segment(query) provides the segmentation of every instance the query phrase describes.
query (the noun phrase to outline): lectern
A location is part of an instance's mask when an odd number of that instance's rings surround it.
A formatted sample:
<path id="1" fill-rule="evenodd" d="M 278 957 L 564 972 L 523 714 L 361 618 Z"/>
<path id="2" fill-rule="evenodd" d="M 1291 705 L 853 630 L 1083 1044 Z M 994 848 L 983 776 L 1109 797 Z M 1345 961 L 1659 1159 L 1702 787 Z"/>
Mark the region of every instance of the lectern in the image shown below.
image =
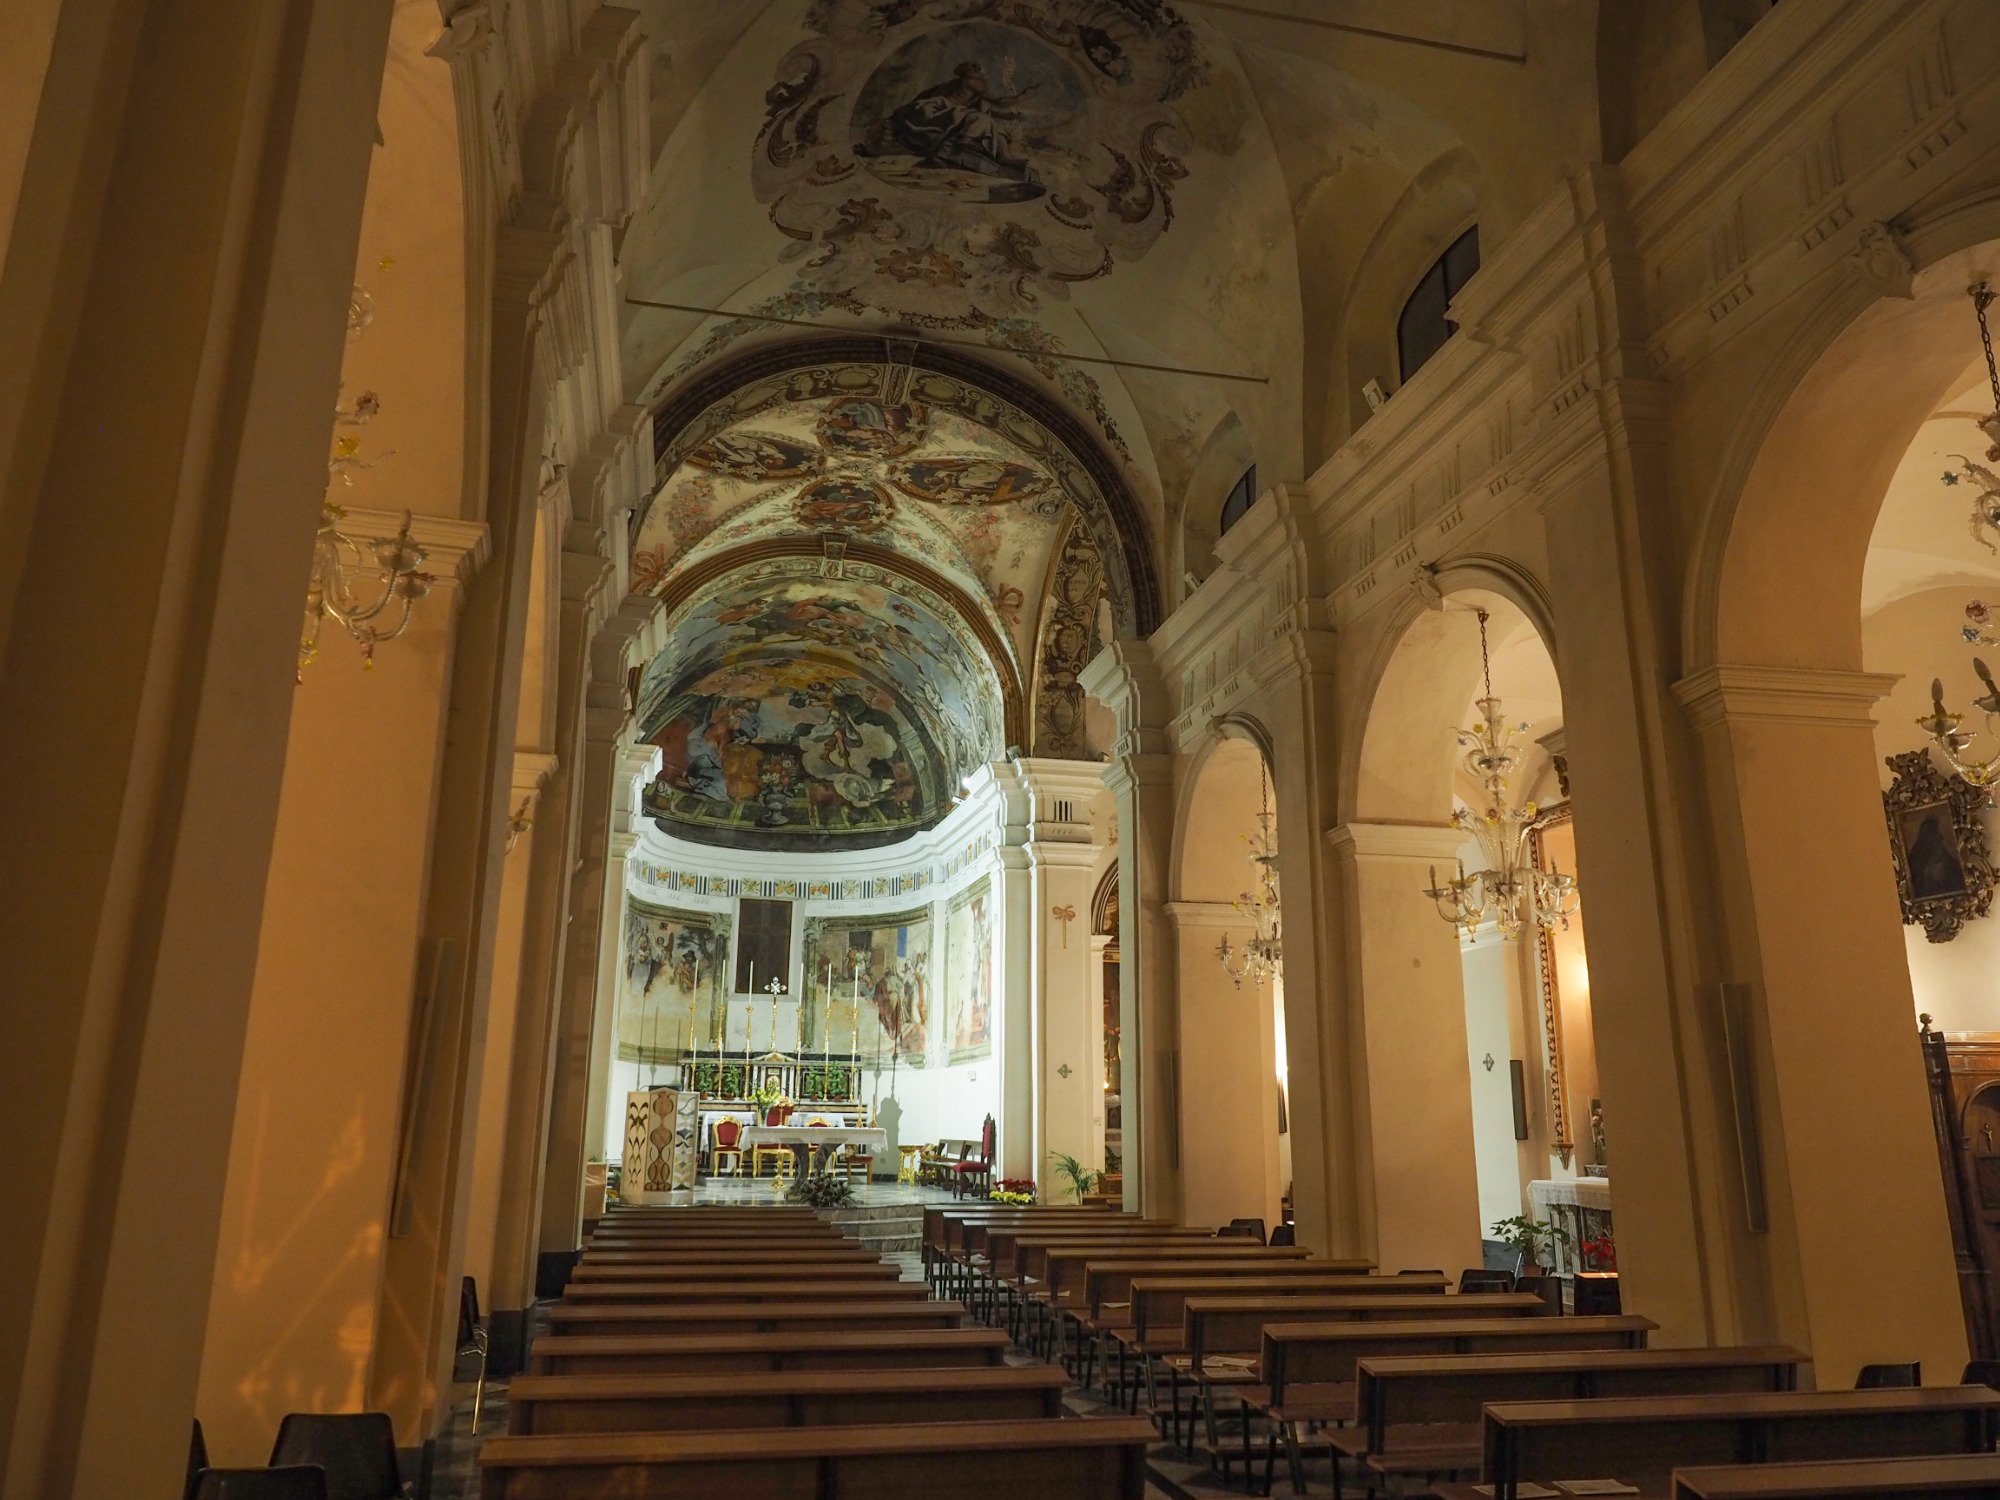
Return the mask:
<path id="1" fill-rule="evenodd" d="M 699 1096 L 693 1089 L 663 1088 L 628 1092 L 620 1191 L 621 1202 L 638 1205 L 666 1203 L 671 1192 L 690 1190 L 695 1186 L 698 1168 Z"/>

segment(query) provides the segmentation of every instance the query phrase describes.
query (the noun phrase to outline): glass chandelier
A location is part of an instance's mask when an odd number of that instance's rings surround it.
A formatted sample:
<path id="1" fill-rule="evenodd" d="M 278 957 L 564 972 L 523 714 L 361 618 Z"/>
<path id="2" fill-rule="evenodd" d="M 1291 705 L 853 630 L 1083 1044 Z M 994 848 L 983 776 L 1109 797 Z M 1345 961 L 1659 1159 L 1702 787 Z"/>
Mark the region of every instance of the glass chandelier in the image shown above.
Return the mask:
<path id="1" fill-rule="evenodd" d="M 1932 711 L 1915 722 L 1930 736 L 1954 770 L 1973 786 L 1985 788 L 2000 780 L 2000 750 L 1985 758 L 1967 755 L 1975 736 L 1958 731 L 1964 716 L 1946 709 L 1940 679 L 1932 680 Z M 1956 486 L 1963 477 L 1971 479 L 1975 488 L 1971 518 L 1973 536 L 1990 550 L 1996 550 L 1983 533 L 1989 530 L 2000 532 L 2000 473 L 1964 455 L 1953 455 L 1961 467 L 1942 476 L 1946 486 Z M 1997 362 L 1986 312 L 1996 296 L 1984 281 L 1969 288 L 1979 329 L 1995 411 L 1978 424 L 1990 441 L 1984 455 L 1989 463 L 2000 462 L 2000 366 Z M 2000 690 L 1984 661 L 1974 657 L 1973 668 L 1988 691 L 1970 704 L 1984 715 L 1987 735 L 2000 734 Z M 1995 634 L 1993 609 L 1977 599 L 1967 606 L 1963 638 L 1970 644 L 2000 645 L 2000 634 Z"/>
<path id="2" fill-rule="evenodd" d="M 1959 732 L 1958 727 L 1964 716 L 1949 711 L 1944 703 L 1941 680 L 1933 679 L 1931 712 L 1915 721 L 1932 738 L 1955 771 L 1974 787 L 1987 788 L 2000 778 L 2000 749 L 1984 758 L 1967 754 L 1974 740 L 1974 735 Z M 2000 688 L 1983 660 L 1973 658 L 1974 670 L 1987 690 L 1985 694 L 1972 700 L 1971 706 L 1983 713 L 1987 735 L 2000 735 Z"/>
<path id="3" fill-rule="evenodd" d="M 372 668 L 376 645 L 399 637 L 409 626 L 414 605 L 428 594 L 436 578 L 421 570 L 428 554 L 411 536 L 412 513 L 405 509 L 399 531 L 392 537 L 353 537 L 340 528 L 347 511 L 329 499 L 323 499 L 321 521 L 315 540 L 296 669 L 298 681 L 316 656 L 323 623 L 330 616 L 361 646 L 364 668 Z M 374 467 L 372 462 L 361 457 L 359 431 L 338 435 L 328 465 L 328 481 L 352 488 L 355 473 Z M 358 430 L 379 414 L 381 400 L 373 390 L 362 390 L 351 407 L 335 406 L 337 425 Z M 357 284 L 351 293 L 346 336 L 353 342 L 373 320 L 372 297 Z M 372 600 L 364 601 L 349 583 L 349 574 L 365 571 L 364 555 L 372 558 L 380 590 Z"/>
<path id="4" fill-rule="evenodd" d="M 1987 283 L 1980 282 L 1967 289 L 1974 306 L 1994 404 L 1994 412 L 1977 423 L 1989 441 L 1982 464 L 1963 454 L 1951 455 L 1960 467 L 1944 474 L 1942 483 L 1953 488 L 1969 478 L 1974 492 L 1969 520 L 1974 539 L 1991 551 L 2000 551 L 1987 536 L 1988 531 L 2000 535 L 2000 473 L 1988 466 L 2000 462 L 2000 363 L 1997 363 L 1987 313 L 1996 296 Z"/>
<path id="5" fill-rule="evenodd" d="M 1282 943 L 1277 854 L 1268 799 L 1268 784 L 1260 754 L 1260 809 L 1257 834 L 1249 840 L 1252 850 L 1249 860 L 1255 871 L 1256 890 L 1243 893 L 1233 904 L 1235 910 L 1253 919 L 1254 933 L 1241 950 L 1235 948 L 1226 932 L 1219 941 L 1215 955 L 1238 989 L 1247 979 L 1255 986 L 1274 978 L 1282 970 Z"/>
<path id="6" fill-rule="evenodd" d="M 1511 806 L 1510 782 L 1523 757 L 1518 737 L 1528 726 L 1503 722 L 1501 703 L 1492 691 L 1486 610 L 1478 609 L 1484 694 L 1476 703 L 1481 722 L 1457 732 L 1467 770 L 1484 788 L 1486 806 L 1479 814 L 1464 806 L 1454 810 L 1452 824 L 1476 839 L 1487 866 L 1468 876 L 1460 859 L 1456 876 L 1440 884 L 1432 865 L 1427 893 L 1436 904 L 1440 915 L 1468 937 L 1490 921 L 1497 924 L 1504 939 L 1515 940 L 1530 923 L 1546 930 L 1565 925 L 1579 903 L 1575 876 L 1535 866 L 1529 850 L 1530 830 L 1539 810 L 1534 802 Z"/>

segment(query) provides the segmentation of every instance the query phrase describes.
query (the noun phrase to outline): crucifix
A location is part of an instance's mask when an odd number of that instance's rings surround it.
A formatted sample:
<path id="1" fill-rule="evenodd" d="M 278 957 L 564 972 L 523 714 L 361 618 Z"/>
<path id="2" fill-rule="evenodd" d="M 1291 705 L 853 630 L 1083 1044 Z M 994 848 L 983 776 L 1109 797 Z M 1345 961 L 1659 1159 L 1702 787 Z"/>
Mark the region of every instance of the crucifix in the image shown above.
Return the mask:
<path id="1" fill-rule="evenodd" d="M 1062 946 L 1065 950 L 1068 945 L 1069 924 L 1076 918 L 1077 913 L 1074 905 L 1064 905 L 1051 908 L 1051 916 L 1062 924 Z"/>
<path id="2" fill-rule="evenodd" d="M 771 1051 L 776 1054 L 777 1022 L 778 1007 L 777 998 L 780 994 L 787 993 L 787 988 L 779 978 L 773 977 L 764 988 L 764 992 L 771 996 Z"/>

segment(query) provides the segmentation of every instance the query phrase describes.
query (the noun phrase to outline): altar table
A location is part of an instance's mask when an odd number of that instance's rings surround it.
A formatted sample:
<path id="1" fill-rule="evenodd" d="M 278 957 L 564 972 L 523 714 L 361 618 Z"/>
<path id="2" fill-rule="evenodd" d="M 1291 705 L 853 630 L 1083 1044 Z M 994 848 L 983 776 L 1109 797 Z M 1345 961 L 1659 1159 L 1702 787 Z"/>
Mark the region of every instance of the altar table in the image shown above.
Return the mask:
<path id="1" fill-rule="evenodd" d="M 842 1125 L 754 1125 L 744 1128 L 741 1146 L 747 1153 L 759 1145 L 790 1147 L 794 1153 L 798 1174 L 803 1177 L 808 1172 L 810 1147 L 830 1147 L 843 1144 L 859 1147 L 875 1157 L 886 1156 L 888 1145 L 887 1132 L 884 1128 Z"/>

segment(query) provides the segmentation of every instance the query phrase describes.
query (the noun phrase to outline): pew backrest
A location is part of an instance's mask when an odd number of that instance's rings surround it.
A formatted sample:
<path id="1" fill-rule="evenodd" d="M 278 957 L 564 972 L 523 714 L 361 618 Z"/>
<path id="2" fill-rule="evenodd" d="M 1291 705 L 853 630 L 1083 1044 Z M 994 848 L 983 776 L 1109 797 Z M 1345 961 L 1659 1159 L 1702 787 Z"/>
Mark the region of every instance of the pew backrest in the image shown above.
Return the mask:
<path id="1" fill-rule="evenodd" d="M 1186 1299 L 1183 1311 L 1183 1346 L 1197 1365 L 1209 1356 L 1252 1357 L 1259 1352 L 1265 1325 L 1290 1321 L 1480 1321 L 1505 1317 L 1532 1318 L 1547 1313 L 1547 1305 L 1535 1294 L 1498 1293 L 1442 1297 L 1424 1294 L 1409 1296 L 1234 1296 Z"/>
<path id="2" fill-rule="evenodd" d="M 713 1428 L 776 1427 L 954 1420 L 1052 1418 L 1062 1415 L 1063 1371 L 1047 1365 L 1013 1367 L 1002 1365 L 948 1369 L 902 1368 L 610 1376 L 518 1376 L 508 1390 L 510 1433 L 691 1431 Z"/>
<path id="3" fill-rule="evenodd" d="M 1264 1326 L 1259 1365 L 1259 1381 L 1271 1389 L 1273 1403 L 1281 1403 L 1291 1386 L 1354 1385 L 1358 1359 L 1377 1356 L 1498 1354 L 1644 1348 L 1655 1323 L 1635 1314 L 1585 1317 L 1478 1319 L 1462 1322 L 1325 1323 L 1289 1314 Z"/>
<path id="4" fill-rule="evenodd" d="M 1124 1322 L 1134 1326 L 1136 1338 L 1182 1325 L 1184 1301 L 1190 1296 L 1229 1296 L 1265 1293 L 1288 1296 L 1384 1296 L 1443 1295 L 1448 1287 L 1443 1276 L 1416 1272 L 1404 1277 L 1384 1277 L 1327 1269 L 1320 1262 L 1223 1262 L 1119 1267 L 1116 1263 L 1093 1264 L 1087 1272 L 1086 1289 L 1095 1318 L 1124 1305 Z"/>
<path id="5" fill-rule="evenodd" d="M 1212 1261 L 1264 1260 L 1275 1262 L 1308 1260 L 1311 1252 L 1303 1247 L 1261 1247 L 1242 1239 L 1209 1239 L 1155 1242 L 1128 1241 L 1088 1245 L 1037 1246 L 1031 1241 L 1023 1244 L 1021 1262 L 1024 1275 L 1042 1280 L 1042 1290 L 1053 1297 L 1080 1303 L 1088 1267 L 1094 1263 L 1116 1260 L 1132 1261 L 1161 1249 L 1190 1264 Z"/>
<path id="6" fill-rule="evenodd" d="M 2000 1454 L 1961 1455 L 1676 1469 L 1672 1500 L 1811 1500 L 1815 1497 L 1842 1500 L 1908 1500 L 1919 1495 L 1949 1496 L 1956 1500 L 2000 1500 Z"/>
<path id="7" fill-rule="evenodd" d="M 1990 1453 L 2000 1432 L 2000 1393 L 1985 1387 L 1957 1386 L 1891 1390 L 1804 1392 L 1488 1404 L 1484 1417 L 1485 1479 L 1496 1486 L 1496 1500 L 1514 1500 L 1519 1484 L 1551 1476 L 1613 1477 L 1655 1494 L 1665 1491 L 1675 1467 L 1794 1460 L 1909 1456 L 1927 1453 Z"/>
<path id="8" fill-rule="evenodd" d="M 871 1368 L 943 1369 L 1002 1364 L 1010 1344 L 1003 1330 L 964 1327 L 944 1329 L 850 1330 L 801 1330 L 662 1335 L 588 1336 L 541 1335 L 528 1350 L 528 1370 L 535 1374 L 682 1374 L 703 1371 L 734 1372 Z"/>
<path id="9" fill-rule="evenodd" d="M 1356 1417 L 1369 1434 L 1369 1451 L 1380 1452 L 1391 1428 L 1441 1423 L 1476 1425 L 1488 1403 L 1745 1392 L 1780 1392 L 1798 1389 L 1798 1371 L 1811 1357 L 1788 1346 L 1741 1346 L 1737 1347 L 1547 1352 L 1457 1356 L 1370 1356 L 1357 1361 Z"/>

